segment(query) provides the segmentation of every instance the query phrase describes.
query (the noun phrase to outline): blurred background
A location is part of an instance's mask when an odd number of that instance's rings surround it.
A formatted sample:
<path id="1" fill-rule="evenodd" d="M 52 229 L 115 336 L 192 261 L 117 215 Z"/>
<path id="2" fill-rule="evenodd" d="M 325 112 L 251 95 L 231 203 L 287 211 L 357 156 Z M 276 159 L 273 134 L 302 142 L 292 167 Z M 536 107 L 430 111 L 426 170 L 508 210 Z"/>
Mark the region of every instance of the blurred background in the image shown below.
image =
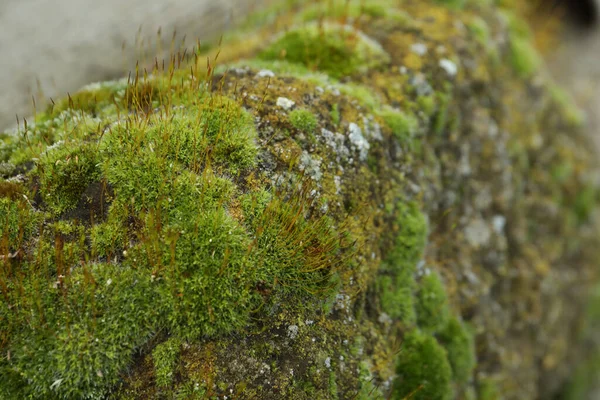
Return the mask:
<path id="1" fill-rule="evenodd" d="M 128 71 L 135 67 L 136 60 L 153 60 L 155 55 L 167 52 L 174 41 L 175 47 L 180 47 L 185 36 L 185 46 L 193 47 L 196 43 L 196 39 L 205 40 L 215 39 L 241 21 L 248 13 L 268 0 L 152 0 L 0 0 L 0 131 L 16 125 L 16 116 L 23 117 L 32 114 L 32 96 L 36 98 L 37 109 L 41 109 L 48 98 L 62 97 L 88 83 L 126 76 Z M 158 35 L 159 27 L 163 33 Z"/>

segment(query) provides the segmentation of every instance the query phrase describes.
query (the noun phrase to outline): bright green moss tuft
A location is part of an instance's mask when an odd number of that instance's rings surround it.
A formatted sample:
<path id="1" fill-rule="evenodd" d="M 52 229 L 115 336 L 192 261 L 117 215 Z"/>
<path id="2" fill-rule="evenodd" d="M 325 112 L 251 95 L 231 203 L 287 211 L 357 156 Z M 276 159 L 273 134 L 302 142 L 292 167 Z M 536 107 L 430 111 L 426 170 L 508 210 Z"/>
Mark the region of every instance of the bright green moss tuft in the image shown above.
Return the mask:
<path id="1" fill-rule="evenodd" d="M 33 211 L 29 204 L 22 198 L 17 200 L 8 197 L 0 198 L 0 254 L 12 253 L 20 249 L 23 244 L 29 239 L 41 217 L 38 212 Z"/>
<path id="2" fill-rule="evenodd" d="M 447 324 L 450 312 L 445 288 L 438 274 L 433 272 L 422 277 L 418 284 L 419 290 L 417 293 L 416 302 L 417 319 L 418 325 L 423 331 L 431 333 L 439 332 Z"/>
<path id="3" fill-rule="evenodd" d="M 339 108 L 339 106 L 336 102 L 335 104 L 333 104 L 330 112 L 330 116 L 332 121 L 335 126 L 339 126 L 341 119 Z"/>
<path id="4" fill-rule="evenodd" d="M 425 247 L 427 236 L 427 222 L 423 213 L 419 210 L 419 206 L 414 202 L 409 202 L 405 203 L 401 202 L 397 204 L 396 237 L 395 244 L 389 256 L 389 264 L 394 268 L 414 268 L 422 256 Z"/>
<path id="5" fill-rule="evenodd" d="M 223 96 L 214 96 L 205 99 L 200 109 L 177 113 L 169 118 L 161 118 L 148 130 L 147 135 L 148 144 L 153 146 L 168 159 L 179 162 L 186 167 L 195 170 L 206 165 L 211 165 L 215 167 L 226 167 L 229 172 L 236 174 L 255 165 L 257 150 L 255 142 L 256 134 L 252 117 L 233 101 Z"/>
<path id="6" fill-rule="evenodd" d="M 408 398 L 416 400 L 443 400 L 453 398 L 451 383 L 452 370 L 447 358 L 446 350 L 441 346 L 437 342 L 433 337 L 415 330 L 405 336 L 397 361 L 396 368 L 397 377 L 394 383 L 393 398 L 398 400 Z"/>
<path id="7" fill-rule="evenodd" d="M 414 303 L 415 282 L 414 277 L 417 263 L 422 256 L 425 245 L 427 233 L 427 225 L 424 215 L 420 212 L 417 204 L 413 202 L 398 202 L 397 207 L 397 212 L 395 239 L 395 244 L 386 257 L 380 268 L 380 274 L 376 280 L 376 287 L 380 297 L 381 310 L 392 318 L 412 327 L 416 322 Z"/>
<path id="8" fill-rule="evenodd" d="M 99 157 L 95 146 L 88 145 L 76 146 L 69 144 L 64 144 L 44 153 L 37 167 L 42 185 L 42 195 L 44 201 L 54 213 L 59 214 L 75 207 L 86 189 L 89 185 L 100 180 L 102 171 L 99 167 Z"/>
<path id="9" fill-rule="evenodd" d="M 359 32 L 350 27 L 336 24 L 329 24 L 321 26 L 314 24 L 309 24 L 286 33 L 261 53 L 259 57 L 266 60 L 275 60 L 280 59 L 304 65 L 310 68 L 326 72 L 333 78 L 338 78 L 355 74 L 380 65 L 388 61 L 389 57 L 378 44 Z"/>
<path id="10" fill-rule="evenodd" d="M 454 381 L 460 384 L 464 384 L 471 378 L 473 370 L 476 364 L 474 342 L 473 334 L 469 330 L 462 321 L 455 317 L 451 317 L 446 325 L 437 335 L 438 340 L 443 347 L 447 350 L 448 355 L 448 359 L 452 368 L 453 376 Z"/>
<path id="11" fill-rule="evenodd" d="M 525 39 L 515 35 L 511 35 L 510 48 L 510 61 L 513 68 L 517 75 L 522 78 L 529 78 L 539 69 L 542 62 L 536 50 L 531 43 L 529 39 Z"/>
<path id="12" fill-rule="evenodd" d="M 500 389 L 495 381 L 489 378 L 484 378 L 479 381 L 477 389 L 478 395 L 478 399 L 483 400 L 499 400 L 503 398 Z M 577 397 L 578 400 L 582 397 Z"/>
<path id="13" fill-rule="evenodd" d="M 175 337 L 171 337 L 166 341 L 156 346 L 152 352 L 152 357 L 154 365 L 154 371 L 157 385 L 160 387 L 168 387 L 171 385 L 174 378 L 174 372 L 178 356 L 179 356 L 181 344 L 182 344 L 181 340 Z"/>
<path id="14" fill-rule="evenodd" d="M 93 255 L 97 257 L 113 257 L 124 248 L 126 240 L 126 232 L 124 228 L 120 226 L 118 221 L 110 221 L 102 223 L 93 226 L 90 231 L 90 237 L 92 252 Z"/>
<path id="15" fill-rule="evenodd" d="M 301 109 L 297 109 L 292 111 L 289 115 L 290 121 L 293 126 L 300 131 L 308 134 L 312 136 L 316 133 L 316 131 L 318 124 L 317 120 L 314 114 L 307 110 Z"/>
<path id="16" fill-rule="evenodd" d="M 418 120 L 413 116 L 398 110 L 389 108 L 379 113 L 385 122 L 392 131 L 395 137 L 402 143 L 406 143 L 410 144 L 416 132 L 418 125 Z"/>
<path id="17" fill-rule="evenodd" d="M 74 270 L 70 275 L 57 279 L 55 285 L 45 285 L 45 278 L 32 272 L 24 277 L 21 288 L 26 302 L 22 302 L 20 309 L 8 314 L 10 318 L 3 325 L 21 327 L 11 332 L 11 358 L 0 360 L 0 374 L 3 378 L 2 389 L 11 393 L 7 398 L 79 398 L 102 397 L 109 387 L 119 382 L 118 374 L 127 366 L 135 348 L 145 342 L 151 332 L 156 315 L 152 302 L 147 301 L 153 296 L 153 286 L 149 274 L 137 269 L 131 269 L 112 264 L 88 264 Z M 35 314 L 29 310 L 39 310 Z"/>
<path id="18" fill-rule="evenodd" d="M 404 271 L 400 272 L 395 276 L 382 275 L 377 278 L 376 286 L 377 286 L 382 311 L 386 313 L 390 318 L 401 321 L 404 324 L 411 326 L 416 323 L 416 317 L 414 305 L 414 295 L 415 285 L 412 270 L 407 269 Z"/>
<path id="19" fill-rule="evenodd" d="M 303 296 L 309 294 L 323 299 L 334 292 L 335 282 L 333 278 L 338 269 L 342 268 L 348 260 L 340 256 L 340 240 L 329 218 L 305 219 L 306 201 L 303 194 L 298 194 L 291 198 L 282 199 L 278 196 L 269 196 L 264 190 L 243 196 L 241 200 L 246 222 L 252 230 L 257 233 L 252 245 L 254 261 L 254 265 L 260 265 L 259 277 L 269 290 L 273 290 L 274 299 L 296 295 Z M 288 304 L 293 308 L 302 304 Z"/>

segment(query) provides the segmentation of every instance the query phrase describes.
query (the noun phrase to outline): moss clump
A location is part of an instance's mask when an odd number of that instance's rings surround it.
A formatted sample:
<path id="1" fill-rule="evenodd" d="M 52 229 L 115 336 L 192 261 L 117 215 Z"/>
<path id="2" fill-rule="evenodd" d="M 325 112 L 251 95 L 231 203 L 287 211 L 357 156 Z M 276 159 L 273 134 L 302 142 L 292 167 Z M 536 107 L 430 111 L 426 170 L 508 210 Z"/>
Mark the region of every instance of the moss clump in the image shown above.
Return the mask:
<path id="1" fill-rule="evenodd" d="M 290 62 L 304 65 L 311 69 L 314 69 L 328 73 L 331 77 L 338 78 L 358 73 L 384 64 L 390 58 L 380 46 L 360 32 L 348 26 L 333 24 L 327 24 L 321 27 L 314 24 L 309 24 L 286 33 L 272 44 L 260 54 L 260 58 L 267 60 L 274 60 L 283 59 Z"/>
<path id="2" fill-rule="evenodd" d="M 510 53 L 510 61 L 516 73 L 520 76 L 526 78 L 531 76 L 540 68 L 541 60 L 536 50 L 531 43 L 530 40 L 522 38 L 516 35 L 511 36 Z"/>
<path id="3" fill-rule="evenodd" d="M 380 115 L 388 126 L 390 128 L 397 139 L 404 143 L 411 144 L 416 132 L 418 125 L 418 120 L 413 116 L 398 110 L 390 109 L 386 109 L 380 113 Z"/>
<path id="4" fill-rule="evenodd" d="M 96 146 L 74 146 L 70 144 L 57 144 L 55 148 L 44 153 L 38 165 L 39 176 L 42 184 L 42 195 L 44 200 L 55 214 L 60 214 L 76 206 L 87 187 L 91 184 L 100 180 L 102 171 L 99 167 L 99 158 Z"/>
<path id="5" fill-rule="evenodd" d="M 478 394 L 478 398 L 482 400 L 498 400 L 502 398 L 500 389 L 495 381 L 489 378 L 485 378 L 479 382 L 477 390 Z"/>
<path id="6" fill-rule="evenodd" d="M 451 384 L 452 370 L 447 358 L 446 350 L 432 337 L 416 330 L 407 334 L 404 338 L 396 366 L 397 377 L 394 384 L 393 399 L 411 398 L 417 400 L 431 400 L 450 399 L 453 395 Z"/>
<path id="7" fill-rule="evenodd" d="M 158 386 L 163 387 L 167 387 L 171 385 L 174 377 L 176 363 L 180 352 L 181 340 L 175 337 L 171 337 L 164 342 L 156 346 L 152 352 L 152 358 L 153 358 L 156 381 Z"/>
<path id="8" fill-rule="evenodd" d="M 419 289 L 417 293 L 415 306 L 417 314 L 417 321 L 420 328 L 429 333 L 435 333 L 440 331 L 447 323 L 450 313 L 447 297 L 446 290 L 437 273 L 429 273 L 421 278 L 418 284 Z"/>
<path id="9" fill-rule="evenodd" d="M 452 372 L 453 380 L 460 384 L 464 384 L 471 378 L 473 370 L 476 364 L 474 342 L 473 334 L 469 330 L 462 321 L 455 317 L 451 317 L 444 328 L 436 335 L 440 343 L 447 351 L 448 355 L 448 359 L 452 368 Z"/>
<path id="10" fill-rule="evenodd" d="M 0 199 L 0 251 L 4 254 L 9 254 L 19 250 L 27 241 L 34 230 L 41 217 L 36 211 L 32 210 L 28 203 L 22 198 L 17 200 L 5 197 Z"/>
<path id="11" fill-rule="evenodd" d="M 27 299 L 27 303 L 21 303 L 22 312 L 11 311 L 2 313 L 6 318 L 2 326 L 10 331 L 10 360 L 3 359 L 0 363 L 0 374 L 3 378 L 1 387 L 7 398 L 55 398 L 82 398 L 102 395 L 107 388 L 119 382 L 119 373 L 127 365 L 135 348 L 146 341 L 156 320 L 156 313 L 147 296 L 153 296 L 154 290 L 150 276 L 137 269 L 122 268 L 116 264 L 86 264 L 74 270 L 70 275 L 58 277 L 54 285 L 47 287 L 44 277 L 36 274 L 32 265 L 28 274 L 24 275 L 19 288 Z M 14 304 L 16 294 L 12 291 L 7 294 L 10 300 L 2 305 Z M 33 317 L 28 316 L 30 308 L 40 310 Z"/>
<path id="12" fill-rule="evenodd" d="M 274 301 L 282 301 L 291 295 L 302 296 L 309 294 L 324 296 L 331 293 L 335 286 L 335 273 L 347 263 L 347 259 L 338 257 L 340 250 L 340 238 L 336 235 L 330 220 L 325 217 L 310 222 L 301 217 L 306 211 L 302 192 L 295 197 L 285 200 L 262 191 L 242 196 L 241 202 L 247 224 L 258 233 L 251 247 L 257 252 L 255 262 L 260 265 L 259 278 L 265 290 L 272 291 Z M 301 305 L 290 303 L 289 307 L 294 308 Z"/>
<path id="13" fill-rule="evenodd" d="M 409 326 L 414 325 L 416 321 L 414 298 L 416 265 L 422 256 L 426 241 L 427 231 L 427 225 L 425 217 L 420 211 L 417 204 L 412 202 L 408 203 L 399 202 L 397 206 L 397 215 L 394 245 L 380 267 L 380 275 L 377 279 L 376 286 L 380 296 L 381 309 L 392 318 L 401 321 Z"/>
<path id="14" fill-rule="evenodd" d="M 313 113 L 307 110 L 301 109 L 297 109 L 290 112 L 289 117 L 291 123 L 293 127 L 300 131 L 313 136 L 316 132 L 318 124 L 317 120 Z"/>

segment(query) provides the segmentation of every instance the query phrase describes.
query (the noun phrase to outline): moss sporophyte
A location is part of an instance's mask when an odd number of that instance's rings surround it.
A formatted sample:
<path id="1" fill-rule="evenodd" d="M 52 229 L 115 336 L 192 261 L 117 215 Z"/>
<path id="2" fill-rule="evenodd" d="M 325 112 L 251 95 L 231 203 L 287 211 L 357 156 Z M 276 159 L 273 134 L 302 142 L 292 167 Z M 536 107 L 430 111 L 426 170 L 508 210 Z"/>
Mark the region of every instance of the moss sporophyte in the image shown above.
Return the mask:
<path id="1" fill-rule="evenodd" d="M 577 322 L 585 299 L 568 297 L 572 308 L 563 307 L 570 286 L 585 289 L 591 285 L 597 238 L 592 221 L 599 193 L 592 175 L 593 158 L 577 128 L 572 106 L 538 75 L 539 63 L 527 56 L 531 43 L 516 21 L 486 2 L 385 0 L 368 3 L 344 0 L 282 6 L 252 16 L 252 23 L 228 35 L 219 49 L 173 55 L 172 64 L 134 73 L 129 79 L 90 85 L 51 106 L 0 137 L 0 398 L 61 399 L 101 398 L 246 399 L 419 399 L 544 397 L 545 382 L 571 360 L 569 324 Z M 552 333 L 533 342 L 529 332 L 539 329 Z M 550 320 L 543 318 L 546 305 L 557 312 Z"/>

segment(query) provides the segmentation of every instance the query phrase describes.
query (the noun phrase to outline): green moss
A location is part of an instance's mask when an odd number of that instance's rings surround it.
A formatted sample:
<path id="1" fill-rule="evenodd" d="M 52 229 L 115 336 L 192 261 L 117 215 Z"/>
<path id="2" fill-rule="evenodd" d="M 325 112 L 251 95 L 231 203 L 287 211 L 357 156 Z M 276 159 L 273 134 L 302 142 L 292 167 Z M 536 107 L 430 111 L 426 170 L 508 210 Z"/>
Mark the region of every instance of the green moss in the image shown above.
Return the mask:
<path id="1" fill-rule="evenodd" d="M 5 197 L 0 199 L 0 253 L 5 254 L 14 252 L 18 250 L 25 244 L 36 228 L 41 219 L 40 213 L 34 211 L 28 203 L 23 198 L 15 199 Z"/>
<path id="2" fill-rule="evenodd" d="M 389 57 L 378 44 L 351 28 L 335 24 L 330 24 L 320 27 L 315 24 L 311 24 L 289 31 L 260 54 L 260 58 L 267 60 L 273 60 L 282 59 L 307 66 L 308 68 L 327 72 L 331 77 L 338 78 L 355 74 L 380 65 L 388 61 Z"/>
<path id="3" fill-rule="evenodd" d="M 256 257 L 254 263 L 261 266 L 259 273 L 266 290 L 273 291 L 273 300 L 284 299 L 291 295 L 302 297 L 310 293 L 315 298 L 322 298 L 332 294 L 336 284 L 334 277 L 338 269 L 347 264 L 348 260 L 339 256 L 341 239 L 333 228 L 331 219 L 325 217 L 307 220 L 300 217 L 306 212 L 304 194 L 298 194 L 288 199 L 267 196 L 263 191 L 242 196 L 241 202 L 248 224 L 257 234 L 253 244 Z M 294 308 L 303 304 L 290 304 L 289 307 Z"/>
<path id="4" fill-rule="evenodd" d="M 174 372 L 182 343 L 177 337 L 171 337 L 164 342 L 156 346 L 152 352 L 152 357 L 154 365 L 154 371 L 157 385 L 161 387 L 168 387 L 171 385 L 174 378 Z"/>
<path id="5" fill-rule="evenodd" d="M 91 242 L 92 254 L 97 257 L 113 257 L 125 247 L 126 239 L 126 230 L 120 225 L 118 221 L 111 221 L 92 226 L 90 233 L 90 240 Z"/>
<path id="6" fill-rule="evenodd" d="M 328 392 L 329 396 L 328 398 L 334 400 L 338 399 L 338 389 L 336 373 L 332 371 L 329 374 Z"/>
<path id="7" fill-rule="evenodd" d="M 76 110 L 97 115 L 100 114 L 103 109 L 121 101 L 125 95 L 128 86 L 126 80 L 110 81 L 87 85 L 77 92 L 49 107 L 49 111 L 51 115 L 57 115 L 66 110 Z"/>
<path id="8" fill-rule="evenodd" d="M 575 215 L 577 222 L 581 224 L 589 220 L 590 215 L 596 207 L 600 203 L 600 199 L 599 192 L 598 188 L 593 185 L 588 185 L 583 188 L 575 197 L 575 201 L 573 207 L 573 211 Z"/>
<path id="9" fill-rule="evenodd" d="M 99 157 L 95 146 L 74 146 L 70 144 L 64 144 L 44 153 L 38 165 L 39 176 L 42 184 L 42 191 L 43 199 L 54 213 L 59 214 L 76 206 L 85 190 L 91 183 L 99 181 L 101 177 L 101 170 L 99 166 Z"/>
<path id="10" fill-rule="evenodd" d="M 449 399 L 453 397 L 451 383 L 452 370 L 447 358 L 446 350 L 432 337 L 415 330 L 407 334 L 404 338 L 396 366 L 397 379 L 394 381 L 393 398 L 398 400 L 406 398 L 417 400 L 428 400 Z"/>
<path id="11" fill-rule="evenodd" d="M 336 127 L 339 126 L 341 119 L 340 113 L 339 110 L 339 106 L 336 102 L 335 104 L 333 104 L 330 112 L 330 116 L 333 123 Z"/>
<path id="12" fill-rule="evenodd" d="M 510 50 L 510 61 L 513 68 L 518 75 L 523 78 L 529 78 L 540 68 L 541 60 L 536 50 L 528 39 L 524 39 L 516 36 L 511 37 Z"/>
<path id="13" fill-rule="evenodd" d="M 159 197 L 169 193 L 169 183 L 184 167 L 195 171 L 209 167 L 219 170 L 226 168 L 229 174 L 236 175 L 256 164 L 257 147 L 255 141 L 256 134 L 251 117 L 232 101 L 219 96 L 206 98 L 206 104 L 202 108 L 176 112 L 168 118 L 156 118 L 149 127 L 119 125 L 102 139 L 102 147 L 105 173 L 117 196 L 126 201 L 131 201 L 137 211 L 157 202 Z"/>
<path id="14" fill-rule="evenodd" d="M 445 288 L 438 274 L 433 272 L 422 277 L 418 283 L 419 289 L 417 293 L 416 300 L 417 322 L 419 327 L 423 330 L 430 333 L 435 333 L 440 331 L 447 325 L 450 312 Z"/>
<path id="15" fill-rule="evenodd" d="M 12 327 L 16 324 L 21 327 L 11 333 L 11 358 L 0 361 L 0 373 L 3 377 L 2 389 L 10 391 L 10 398 L 25 398 L 29 396 L 37 398 L 70 398 L 101 397 L 109 387 L 119 382 L 118 374 L 127 365 L 135 348 L 145 342 L 151 331 L 151 327 L 156 318 L 152 303 L 147 300 L 154 294 L 149 274 L 144 274 L 139 270 L 125 269 L 120 266 L 108 264 L 91 264 L 74 270 L 69 276 L 58 279 L 54 286 L 44 286 L 45 277 L 31 273 L 22 283 L 21 289 L 30 301 L 22 304 L 22 311 L 11 313 L 8 322 Z M 31 319 L 29 310 L 39 310 Z M 29 319 L 29 324 L 22 324 L 22 318 Z"/>
<path id="16" fill-rule="evenodd" d="M 415 284 L 413 275 L 411 270 L 407 268 L 406 272 L 399 273 L 395 276 L 390 276 L 384 275 L 377 278 L 376 284 L 382 311 L 392 318 L 410 326 L 416 324 L 416 315 L 414 305 L 414 296 Z"/>
<path id="17" fill-rule="evenodd" d="M 452 372 L 453 380 L 460 384 L 465 384 L 471 378 L 476 362 L 475 356 L 474 339 L 472 334 L 462 321 L 455 317 L 451 317 L 446 325 L 437 335 L 438 340 L 443 347 L 447 350 L 448 355 L 448 359 L 452 368 Z"/>
<path id="18" fill-rule="evenodd" d="M 317 120 L 314 114 L 307 110 L 303 109 L 294 109 L 289 115 L 290 121 L 293 127 L 300 131 L 313 136 L 315 135 L 318 124 Z"/>
<path id="19" fill-rule="evenodd" d="M 213 96 L 206 99 L 199 109 L 176 114 L 169 118 L 160 118 L 147 132 L 148 146 L 153 146 L 168 159 L 178 161 L 188 168 L 195 170 L 207 164 L 216 167 L 226 165 L 229 172 L 236 174 L 255 165 L 257 152 L 255 141 L 256 133 L 252 117 L 241 109 L 234 101 L 222 96 Z"/>
<path id="20" fill-rule="evenodd" d="M 401 202 L 397 204 L 397 217 L 394 234 L 396 235 L 395 244 L 388 257 L 391 268 L 408 268 L 413 269 L 421 258 L 426 244 L 428 230 L 426 217 L 419 209 L 418 203 L 413 202 Z"/>
<path id="21" fill-rule="evenodd" d="M 414 298 L 415 283 L 414 276 L 417 264 L 422 256 L 426 241 L 427 233 L 427 225 L 424 215 L 420 212 L 417 204 L 412 202 L 406 203 L 400 201 L 397 205 L 397 215 L 394 245 L 380 267 L 380 274 L 377 278 L 376 285 L 380 298 L 381 309 L 392 318 L 400 321 L 408 326 L 414 325 L 416 321 Z"/>
<path id="22" fill-rule="evenodd" d="M 484 378 L 478 382 L 477 393 L 478 391 L 478 399 L 483 400 L 499 400 L 502 398 L 501 394 L 500 389 L 495 381 L 489 378 Z"/>
<path id="23" fill-rule="evenodd" d="M 488 48 L 490 43 L 491 37 L 490 29 L 486 21 L 480 17 L 474 17 L 468 22 L 467 27 L 474 36 L 477 41 L 485 47 Z"/>
<path id="24" fill-rule="evenodd" d="M 439 135 L 442 134 L 447 127 L 450 111 L 449 113 L 449 109 L 451 98 L 451 94 L 447 93 L 438 92 L 436 93 L 437 105 L 437 113 L 435 117 L 434 124 L 434 132 Z"/>
<path id="25" fill-rule="evenodd" d="M 402 143 L 410 144 L 416 133 L 418 125 L 418 121 L 414 116 L 398 110 L 388 108 L 383 110 L 380 114 L 396 138 Z"/>
<path id="26" fill-rule="evenodd" d="M 435 114 L 437 106 L 435 97 L 431 95 L 429 96 L 419 96 L 417 100 L 418 110 L 422 111 L 426 116 L 431 117 Z"/>

